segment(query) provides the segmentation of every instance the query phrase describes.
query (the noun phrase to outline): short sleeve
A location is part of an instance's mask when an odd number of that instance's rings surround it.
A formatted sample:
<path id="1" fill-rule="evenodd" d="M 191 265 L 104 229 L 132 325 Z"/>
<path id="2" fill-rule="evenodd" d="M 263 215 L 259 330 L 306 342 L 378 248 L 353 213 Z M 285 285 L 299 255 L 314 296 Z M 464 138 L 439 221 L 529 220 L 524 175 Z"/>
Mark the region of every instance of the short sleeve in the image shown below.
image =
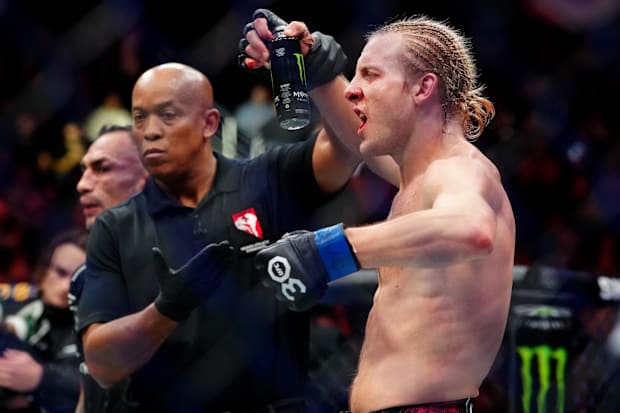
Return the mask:
<path id="1" fill-rule="evenodd" d="M 297 205 L 301 207 L 306 214 L 311 213 L 333 195 L 323 192 L 319 187 L 314 174 L 312 160 L 314 148 L 317 139 L 318 133 L 305 141 L 292 144 L 279 146 L 271 155 L 274 159 L 277 169 L 279 187 L 286 196 L 294 200 Z"/>
<path id="2" fill-rule="evenodd" d="M 82 279 L 82 290 L 77 303 L 77 328 L 80 332 L 91 324 L 105 322 L 127 315 L 129 311 L 128 298 L 126 286 L 121 269 L 119 249 L 119 244 L 114 234 L 113 215 L 106 212 L 98 218 L 90 231 L 85 268 L 80 275 Z"/>

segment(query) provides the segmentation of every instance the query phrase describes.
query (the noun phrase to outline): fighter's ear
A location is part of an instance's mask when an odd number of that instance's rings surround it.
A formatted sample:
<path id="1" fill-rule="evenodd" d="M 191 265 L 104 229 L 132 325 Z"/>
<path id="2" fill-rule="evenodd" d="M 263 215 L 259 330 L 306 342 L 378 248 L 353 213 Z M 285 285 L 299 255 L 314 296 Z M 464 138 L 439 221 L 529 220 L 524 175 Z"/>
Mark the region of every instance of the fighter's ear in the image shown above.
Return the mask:
<path id="1" fill-rule="evenodd" d="M 428 100 L 435 92 L 438 88 L 440 79 L 437 75 L 431 72 L 426 72 L 419 76 L 416 80 L 414 84 L 414 92 L 415 98 L 418 103 L 422 103 Z"/>

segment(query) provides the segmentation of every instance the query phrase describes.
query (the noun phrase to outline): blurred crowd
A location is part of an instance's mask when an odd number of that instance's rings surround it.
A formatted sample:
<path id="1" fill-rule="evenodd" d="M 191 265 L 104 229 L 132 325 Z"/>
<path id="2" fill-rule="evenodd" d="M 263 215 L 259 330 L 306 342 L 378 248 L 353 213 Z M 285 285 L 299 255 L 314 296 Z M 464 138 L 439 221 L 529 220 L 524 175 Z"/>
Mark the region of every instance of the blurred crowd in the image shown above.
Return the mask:
<path id="1" fill-rule="evenodd" d="M 518 225 L 517 263 L 547 265 L 602 274 L 619 275 L 620 206 L 618 192 L 620 185 L 620 129 L 614 101 L 620 90 L 620 82 L 614 74 L 620 59 L 620 50 L 615 46 L 620 39 L 617 5 L 604 15 L 575 17 L 555 16 L 535 5 L 542 2 L 529 1 L 524 4 L 521 15 L 503 14 L 492 23 L 474 25 L 472 29 L 482 41 L 478 44 L 489 93 L 497 101 L 498 111 L 488 144 L 488 152 L 499 166 L 510 193 Z"/>

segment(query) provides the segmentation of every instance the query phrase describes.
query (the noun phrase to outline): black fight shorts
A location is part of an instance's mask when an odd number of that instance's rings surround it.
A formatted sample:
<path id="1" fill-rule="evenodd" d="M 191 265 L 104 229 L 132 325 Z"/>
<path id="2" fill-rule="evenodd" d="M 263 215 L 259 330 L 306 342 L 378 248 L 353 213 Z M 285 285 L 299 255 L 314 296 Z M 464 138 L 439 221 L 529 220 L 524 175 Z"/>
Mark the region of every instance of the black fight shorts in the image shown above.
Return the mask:
<path id="1" fill-rule="evenodd" d="M 473 406 L 471 398 L 461 400 L 435 403 L 428 403 L 405 406 L 394 407 L 378 410 L 371 413 L 473 413 Z"/>

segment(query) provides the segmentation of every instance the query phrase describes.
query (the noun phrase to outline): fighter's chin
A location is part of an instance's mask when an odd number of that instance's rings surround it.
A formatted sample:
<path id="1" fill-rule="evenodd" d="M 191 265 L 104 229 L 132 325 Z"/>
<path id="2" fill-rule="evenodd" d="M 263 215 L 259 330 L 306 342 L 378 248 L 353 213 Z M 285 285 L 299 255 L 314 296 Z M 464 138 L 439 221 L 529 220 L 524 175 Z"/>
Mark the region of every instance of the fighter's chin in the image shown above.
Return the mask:
<path id="1" fill-rule="evenodd" d="M 379 155 L 371 143 L 365 140 L 360 143 L 359 150 L 361 155 L 365 158 L 370 157 L 377 156 Z"/>

